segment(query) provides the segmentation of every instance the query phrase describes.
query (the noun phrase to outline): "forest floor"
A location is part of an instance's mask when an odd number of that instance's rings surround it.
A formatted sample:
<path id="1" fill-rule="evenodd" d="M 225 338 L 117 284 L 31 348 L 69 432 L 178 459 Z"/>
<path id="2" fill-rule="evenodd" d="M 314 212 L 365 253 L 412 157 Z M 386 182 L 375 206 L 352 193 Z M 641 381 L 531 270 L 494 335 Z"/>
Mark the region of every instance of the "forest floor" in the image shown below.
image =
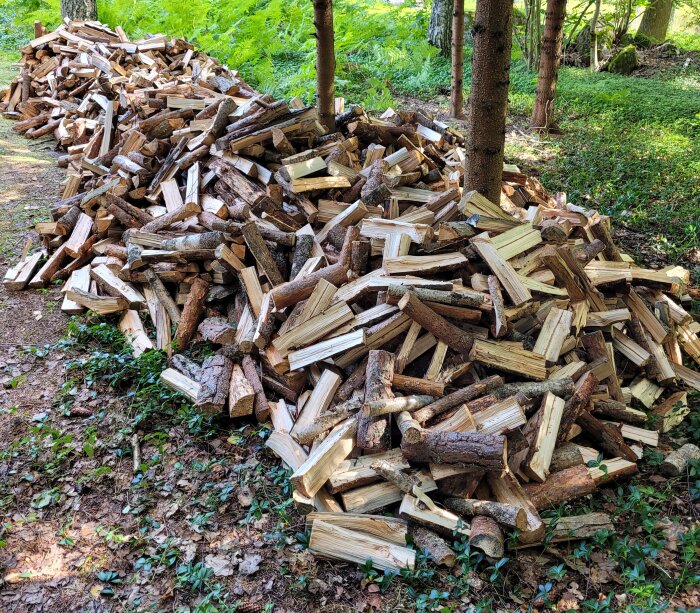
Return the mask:
<path id="1" fill-rule="evenodd" d="M 6 612 L 81 611 L 312 611 L 454 611 L 577 610 L 586 612 L 692 610 L 699 606 L 700 484 L 695 478 L 668 480 L 656 474 L 660 453 L 648 454 L 638 480 L 602 489 L 594 496 L 553 512 L 567 514 L 603 510 L 613 515 L 616 531 L 585 542 L 509 552 L 509 559 L 488 562 L 457 541 L 458 566 L 449 573 L 435 568 L 422 557 L 415 571 L 398 576 L 312 558 L 305 547 L 308 538 L 302 518 L 293 508 L 288 475 L 263 445 L 268 431 L 252 424 L 234 425 L 226 419 L 205 420 L 184 401 L 155 383 L 164 356 L 153 351 L 134 361 L 114 325 L 98 321 L 71 321 L 60 312 L 60 287 L 9 294 L 0 287 L 0 608 Z M 21 251 L 35 221 L 46 220 L 64 173 L 55 166 L 54 143 L 23 140 L 11 131 L 11 123 L 0 118 L 0 276 Z M 524 131 L 516 119 L 509 136 L 509 150 L 528 148 L 532 156 L 518 161 L 530 170 L 547 164 L 552 151 Z M 697 413 L 672 433 L 676 443 L 700 437 L 700 420 Z M 141 452 L 141 464 L 133 470 L 133 433 Z M 12 74 L 7 64 L 0 62 L 0 84 Z"/>

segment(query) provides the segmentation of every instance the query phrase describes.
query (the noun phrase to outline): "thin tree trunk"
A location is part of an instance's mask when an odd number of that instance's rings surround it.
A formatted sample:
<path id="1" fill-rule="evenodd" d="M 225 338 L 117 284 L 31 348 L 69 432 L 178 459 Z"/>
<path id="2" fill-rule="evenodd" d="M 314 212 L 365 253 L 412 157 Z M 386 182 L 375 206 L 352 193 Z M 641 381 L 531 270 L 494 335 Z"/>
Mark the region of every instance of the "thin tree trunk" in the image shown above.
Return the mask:
<path id="1" fill-rule="evenodd" d="M 464 0 L 454 0 L 454 6 L 452 26 L 452 72 L 451 95 L 451 101 L 450 116 L 457 118 L 463 118 L 464 114 L 463 79 L 463 58 L 464 36 Z"/>
<path id="2" fill-rule="evenodd" d="M 97 20 L 97 5 L 96 0 L 60 0 L 61 16 L 63 18 L 68 18 L 72 20 L 88 21 L 89 20 Z"/>
<path id="3" fill-rule="evenodd" d="M 601 4 L 601 0 L 596 0 L 593 19 L 591 23 L 591 29 L 590 52 L 591 54 L 590 61 L 591 71 L 599 71 L 598 48 L 598 43 L 597 26 L 600 13 Z"/>
<path id="4" fill-rule="evenodd" d="M 453 6 L 454 0 L 433 0 L 428 29 L 428 40 L 434 46 L 440 49 L 441 55 L 449 58 L 452 39 L 452 26 Z"/>
<path id="5" fill-rule="evenodd" d="M 665 40 L 670 22 L 673 6 L 673 0 L 655 0 L 649 4 L 644 12 L 641 23 L 637 32 L 650 37 L 660 42 Z"/>
<path id="6" fill-rule="evenodd" d="M 465 165 L 465 190 L 476 190 L 496 204 L 500 203 L 505 137 L 505 127 L 508 97 L 510 59 L 512 39 L 512 16 L 513 0 L 478 0 L 475 17 L 472 85 L 467 114 L 467 141 Z"/>
<path id="7" fill-rule="evenodd" d="M 333 15 L 332 0 L 313 0 L 317 53 L 316 63 L 317 81 L 317 104 L 320 123 L 331 132 L 335 132 L 335 107 L 334 84 L 335 65 Z"/>
<path id="8" fill-rule="evenodd" d="M 561 50 L 566 4 L 566 0 L 548 0 L 544 31 L 541 50 L 536 99 L 530 126 L 536 129 L 548 130 L 552 123 L 557 80 L 561 56 Z"/>

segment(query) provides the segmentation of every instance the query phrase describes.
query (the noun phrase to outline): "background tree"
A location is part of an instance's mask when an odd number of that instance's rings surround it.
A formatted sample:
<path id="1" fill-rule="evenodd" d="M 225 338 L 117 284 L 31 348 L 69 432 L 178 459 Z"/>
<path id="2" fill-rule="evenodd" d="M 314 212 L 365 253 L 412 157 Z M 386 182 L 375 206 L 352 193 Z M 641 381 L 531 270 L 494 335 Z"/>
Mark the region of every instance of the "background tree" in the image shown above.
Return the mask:
<path id="1" fill-rule="evenodd" d="M 641 23 L 637 32 L 650 37 L 658 41 L 665 41 L 671 17 L 673 6 L 673 0 L 653 0 L 647 7 L 643 14 Z"/>
<path id="2" fill-rule="evenodd" d="M 97 20 L 97 5 L 96 0 L 60 0 L 61 16 L 63 18 L 68 18 L 72 20 Z"/>
<path id="3" fill-rule="evenodd" d="M 313 0 L 315 33 L 317 50 L 316 59 L 317 89 L 317 105 L 319 116 L 319 121 L 331 132 L 335 131 L 335 106 L 334 85 L 335 65 L 334 42 L 333 15 L 332 0 Z"/>
<path id="4" fill-rule="evenodd" d="M 524 12 L 517 10 L 515 13 L 516 20 L 513 27 L 513 34 L 522 52 L 528 70 L 535 70 L 539 64 L 540 51 L 542 39 L 541 0 L 524 0 Z"/>
<path id="5" fill-rule="evenodd" d="M 454 0 L 433 0 L 430 16 L 428 30 L 428 40 L 434 46 L 440 49 L 441 54 L 445 57 L 449 57 L 451 48 L 453 12 Z"/>
<path id="6" fill-rule="evenodd" d="M 566 5 L 566 0 L 548 0 L 542 42 L 536 98 L 530 127 L 543 130 L 549 130 L 552 124 L 556 87 L 561 56 L 561 52 Z"/>
<path id="7" fill-rule="evenodd" d="M 454 5 L 452 27 L 452 75 L 450 109 L 450 116 L 461 119 L 464 115 L 463 80 L 463 60 L 464 38 L 464 0 L 454 0 Z"/>
<path id="8" fill-rule="evenodd" d="M 508 96 L 510 60 L 512 41 L 512 18 L 513 0 L 478 0 L 475 14 L 472 83 L 467 114 L 467 121 L 465 173 L 465 189 L 478 191 L 494 203 L 500 202 L 505 140 L 505 127 Z"/>
<path id="9" fill-rule="evenodd" d="M 594 15 L 590 27 L 590 66 L 592 71 L 596 71 L 599 69 L 598 48 L 598 22 L 600 14 L 601 4 L 601 0 L 595 0 L 595 4 Z"/>

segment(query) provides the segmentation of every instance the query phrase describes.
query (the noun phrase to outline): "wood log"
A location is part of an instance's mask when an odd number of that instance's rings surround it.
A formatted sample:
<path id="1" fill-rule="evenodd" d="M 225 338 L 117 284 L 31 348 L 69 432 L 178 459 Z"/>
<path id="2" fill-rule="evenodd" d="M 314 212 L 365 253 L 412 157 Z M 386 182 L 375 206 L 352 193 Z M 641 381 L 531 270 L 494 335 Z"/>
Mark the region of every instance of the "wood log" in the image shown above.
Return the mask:
<path id="1" fill-rule="evenodd" d="M 667 477 L 676 477 L 684 475 L 690 462 L 700 460 L 700 447 L 691 443 L 687 443 L 679 448 L 670 452 L 666 457 L 661 466 L 661 473 Z"/>
<path id="2" fill-rule="evenodd" d="M 538 510 L 555 507 L 565 502 L 593 493 L 597 489 L 586 465 L 580 465 L 555 473 L 551 473 L 546 482 L 539 484 L 525 484 L 524 489 Z"/>
<path id="3" fill-rule="evenodd" d="M 232 369 L 229 390 L 229 416 L 233 418 L 253 414 L 256 394 L 252 386 L 246 377 L 244 371 L 239 365 L 235 364 Z"/>
<path id="4" fill-rule="evenodd" d="M 413 495 L 407 494 L 403 498 L 399 510 L 399 516 L 403 518 L 432 530 L 447 537 L 452 537 L 456 534 L 469 535 L 469 527 L 465 525 L 458 516 L 446 510 L 436 507 L 433 509 L 427 509 Z"/>
<path id="5" fill-rule="evenodd" d="M 268 418 L 270 414 L 270 406 L 265 394 L 264 389 L 254 360 L 249 354 L 242 357 L 241 366 L 246 379 L 255 393 L 254 404 L 254 413 L 259 423 L 264 423 Z"/>
<path id="6" fill-rule="evenodd" d="M 492 375 L 484 380 L 461 389 L 437 400 L 433 403 L 414 412 L 412 416 L 414 420 L 420 423 L 424 423 L 446 411 L 490 392 L 490 391 L 503 385 L 503 379 L 497 375 Z"/>
<path id="7" fill-rule="evenodd" d="M 296 489 L 306 496 L 313 496 L 325 483 L 338 466 L 350 453 L 354 447 L 354 440 L 357 428 L 357 421 L 354 416 L 337 426 L 309 456 L 307 460 L 292 475 L 291 479 Z"/>
<path id="8" fill-rule="evenodd" d="M 198 277 L 193 282 L 180 318 L 175 337 L 174 342 L 178 351 L 182 351 L 187 348 L 195 333 L 200 319 L 204 310 L 204 304 L 206 295 L 210 288 L 210 284 Z"/>
<path id="9" fill-rule="evenodd" d="M 392 381 L 392 386 L 396 389 L 406 393 L 418 394 L 438 398 L 444 396 L 445 384 L 440 382 L 435 382 L 420 378 L 403 375 L 395 372 Z"/>
<path id="10" fill-rule="evenodd" d="M 381 571 L 386 570 L 396 571 L 404 568 L 413 569 L 415 565 L 415 551 L 357 531 L 351 530 L 316 519 L 313 523 L 309 544 L 309 550 L 316 555 L 347 561 L 357 564 L 363 564 L 370 558 L 374 567 Z"/>
<path id="11" fill-rule="evenodd" d="M 368 362 L 366 370 L 365 389 L 365 403 L 393 398 L 393 394 L 391 390 L 394 366 L 394 354 L 379 350 L 370 350 L 368 357 Z M 391 445 L 390 419 L 388 415 L 371 416 L 369 407 L 364 406 L 360 411 L 358 417 L 357 442 L 359 448 L 373 450 L 388 450 Z"/>
<path id="12" fill-rule="evenodd" d="M 504 553 L 504 536 L 497 522 L 493 519 L 484 515 L 478 515 L 472 519 L 469 538 L 469 543 L 471 547 L 481 550 L 487 557 L 495 559 L 501 559 Z"/>
<path id="13" fill-rule="evenodd" d="M 474 340 L 472 335 L 452 324 L 420 301 L 413 292 L 407 292 L 398 303 L 399 308 L 414 321 L 430 332 L 437 338 L 442 340 L 455 350 L 467 354 L 473 346 Z"/>
<path id="14" fill-rule="evenodd" d="M 411 461 L 421 463 L 460 463 L 493 470 L 500 470 L 505 466 L 506 456 L 506 438 L 500 435 L 487 435 L 470 432 L 424 432 L 421 436 L 420 441 L 416 443 L 409 443 L 402 441 L 401 447 L 405 457 Z"/>
<path id="15" fill-rule="evenodd" d="M 578 446 L 570 442 L 565 442 L 554 450 L 550 464 L 550 468 L 551 472 L 558 472 L 584 463 L 583 457 Z"/>
<path id="16" fill-rule="evenodd" d="M 567 401 L 561 418 L 559 431 L 556 442 L 556 446 L 559 446 L 566 441 L 571 428 L 576 422 L 578 418 L 587 407 L 594 391 L 598 384 L 598 380 L 593 373 L 589 372 L 582 377 L 577 384 L 577 388 L 571 398 Z"/>
<path id="17" fill-rule="evenodd" d="M 198 381 L 200 385 L 195 407 L 207 413 L 217 413 L 221 411 L 226 403 L 229 392 L 229 384 L 232 376 L 233 364 L 229 359 L 221 355 L 213 355 L 205 359 L 202 365 Z"/>
<path id="18" fill-rule="evenodd" d="M 528 524 L 526 511 L 521 507 L 516 505 L 491 501 L 474 499 L 452 498 L 446 498 L 444 501 L 446 508 L 463 517 L 479 516 L 481 515 L 489 517 L 493 519 L 500 524 L 509 528 L 514 528 L 520 530 L 526 530 Z"/>
<path id="19" fill-rule="evenodd" d="M 611 425 L 601 421 L 592 416 L 588 411 L 583 411 L 579 416 L 576 421 L 586 433 L 599 443 L 603 450 L 617 457 L 621 457 L 632 462 L 637 462 L 637 456 L 631 448 L 625 443 L 622 435 L 618 429 Z"/>
<path id="20" fill-rule="evenodd" d="M 410 533 L 417 548 L 425 551 L 436 565 L 451 568 L 456 564 L 456 555 L 445 540 L 433 531 L 418 525 L 410 525 Z"/>
<path id="21" fill-rule="evenodd" d="M 272 298 L 278 310 L 305 299 L 309 297 L 318 283 L 322 279 L 338 285 L 345 283 L 348 277 L 352 241 L 357 240 L 359 233 L 358 227 L 352 226 L 347 230 L 345 242 L 337 263 L 305 276 L 279 285 L 272 289 Z"/>

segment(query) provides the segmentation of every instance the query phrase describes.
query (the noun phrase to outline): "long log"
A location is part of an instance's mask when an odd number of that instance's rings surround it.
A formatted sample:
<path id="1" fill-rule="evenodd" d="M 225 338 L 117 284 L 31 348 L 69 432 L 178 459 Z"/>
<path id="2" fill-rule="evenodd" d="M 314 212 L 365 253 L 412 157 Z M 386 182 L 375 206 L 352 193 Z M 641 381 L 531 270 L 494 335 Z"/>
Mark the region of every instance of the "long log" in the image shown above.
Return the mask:
<path id="1" fill-rule="evenodd" d="M 498 435 L 487 435 L 471 432 L 428 432 L 424 431 L 417 443 L 409 443 L 402 441 L 401 446 L 404 456 L 412 462 L 423 463 L 459 463 L 491 470 L 499 470 L 504 468 L 506 459 L 506 440 L 504 436 Z"/>
<path id="2" fill-rule="evenodd" d="M 398 303 L 399 308 L 414 321 L 430 332 L 437 338 L 448 344 L 452 349 L 466 354 L 471 350 L 473 343 L 473 336 L 450 322 L 419 300 L 414 292 L 407 292 Z"/>

